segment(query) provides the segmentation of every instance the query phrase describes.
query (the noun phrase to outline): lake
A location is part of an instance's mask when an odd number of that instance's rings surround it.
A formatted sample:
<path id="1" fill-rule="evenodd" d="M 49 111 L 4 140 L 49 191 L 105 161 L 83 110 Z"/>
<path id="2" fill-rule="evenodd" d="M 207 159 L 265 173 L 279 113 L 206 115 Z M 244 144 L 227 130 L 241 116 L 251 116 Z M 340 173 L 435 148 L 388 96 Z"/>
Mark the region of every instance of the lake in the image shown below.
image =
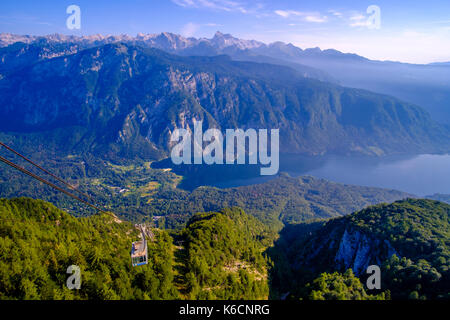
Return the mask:
<path id="1" fill-rule="evenodd" d="M 420 196 L 430 195 L 436 193 L 450 194 L 450 155 L 436 155 L 425 154 L 409 157 L 383 157 L 379 158 L 367 157 L 309 157 L 294 155 L 280 155 L 280 172 L 288 172 L 291 176 L 308 175 L 341 183 L 394 189 L 411 193 Z M 186 176 L 181 187 L 190 190 L 201 185 L 207 185 L 224 188 L 267 182 L 277 176 L 259 176 L 259 167 L 247 165 L 185 166 L 172 166 L 166 161 L 163 167 L 171 167 L 176 173 Z"/>
<path id="2" fill-rule="evenodd" d="M 380 187 L 399 190 L 411 193 L 420 196 L 430 195 L 436 193 L 450 194 L 450 155 L 430 155 L 426 154 L 407 158 L 389 158 L 376 160 L 360 159 L 332 158 L 327 160 L 324 165 L 319 168 L 308 171 L 306 174 L 337 182 L 359 185 Z"/>

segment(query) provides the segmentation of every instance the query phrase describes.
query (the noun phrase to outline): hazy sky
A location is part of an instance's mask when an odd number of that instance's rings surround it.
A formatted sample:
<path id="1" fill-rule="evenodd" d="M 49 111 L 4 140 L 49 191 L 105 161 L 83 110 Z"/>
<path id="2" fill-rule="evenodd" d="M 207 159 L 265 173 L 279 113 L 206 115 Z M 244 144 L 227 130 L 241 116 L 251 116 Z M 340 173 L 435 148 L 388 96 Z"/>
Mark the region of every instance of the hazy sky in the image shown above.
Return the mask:
<path id="1" fill-rule="evenodd" d="M 353 52 L 373 59 L 390 60 L 419 63 L 442 61 L 450 61 L 450 0 L 409 0 L 405 1 L 391 0 L 343 0 L 339 1 L 323 0 L 307 1 L 301 0 L 255 0 L 118 0 L 72 0 L 8 1 L 0 1 L 0 32 L 41 35 L 52 33 L 87 35 L 99 33 L 104 34 L 118 34 L 157 33 L 165 31 L 196 37 L 211 37 L 218 30 L 224 33 L 230 33 L 239 38 L 259 40 L 268 43 L 276 41 L 290 42 L 302 48 L 312 47 L 331 48 L 346 52 Z M 81 30 L 70 30 L 66 28 L 66 8 L 73 3 L 81 8 Z M 366 10 L 371 4 L 380 7 L 380 29 L 370 29 L 367 25 L 369 15 Z"/>

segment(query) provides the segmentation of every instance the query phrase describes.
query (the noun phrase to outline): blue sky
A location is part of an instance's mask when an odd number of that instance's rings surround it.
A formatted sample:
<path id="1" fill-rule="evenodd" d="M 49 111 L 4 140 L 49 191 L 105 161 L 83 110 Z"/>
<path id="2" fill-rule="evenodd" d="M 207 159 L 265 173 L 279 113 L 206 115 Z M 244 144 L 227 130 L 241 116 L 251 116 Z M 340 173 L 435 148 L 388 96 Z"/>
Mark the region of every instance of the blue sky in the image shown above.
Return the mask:
<path id="1" fill-rule="evenodd" d="M 16 0 L 0 2 L 0 32 L 40 35 L 54 33 L 83 35 L 98 34 L 119 34 L 156 33 L 167 31 L 195 37 L 210 37 L 218 30 L 241 38 L 259 40 L 268 43 L 276 41 L 290 42 L 302 48 L 312 47 L 333 48 L 346 52 L 353 52 L 374 59 L 424 63 L 440 61 L 450 61 L 450 0 L 407 1 L 389 0 L 343 0 L 339 1 L 323 0 L 308 1 L 281 0 L 277 1 L 261 0 L 139 0 L 118 1 L 114 0 L 74 0 L 70 1 L 60 0 Z M 81 30 L 66 29 L 66 8 L 72 4 L 78 5 L 81 9 Z M 366 25 L 369 15 L 366 10 L 371 4 L 380 7 L 380 29 L 371 29 Z"/>

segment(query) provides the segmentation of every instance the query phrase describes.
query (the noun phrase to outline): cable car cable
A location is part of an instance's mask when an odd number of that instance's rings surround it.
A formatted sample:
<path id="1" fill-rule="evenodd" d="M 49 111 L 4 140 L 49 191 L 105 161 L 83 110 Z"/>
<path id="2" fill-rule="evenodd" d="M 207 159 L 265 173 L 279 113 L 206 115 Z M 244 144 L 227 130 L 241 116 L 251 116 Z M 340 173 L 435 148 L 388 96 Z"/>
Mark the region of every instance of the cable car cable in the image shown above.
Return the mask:
<path id="1" fill-rule="evenodd" d="M 75 191 L 92 200 L 91 196 L 79 190 L 75 187 L 65 181 L 47 170 L 34 162 L 21 154 L 5 144 L 0 141 L 0 145 L 22 158 L 33 165 L 39 169 L 57 180 L 67 186 L 71 189 Z"/>
<path id="2" fill-rule="evenodd" d="M 62 192 L 70 197 L 83 203 L 99 211 L 100 212 L 116 217 L 115 215 L 100 208 L 95 205 L 88 202 L 71 193 L 44 179 L 27 170 L 12 162 L 0 156 L 0 161 L 1 161 L 10 166 L 33 178 L 38 180 L 43 183 L 61 192 Z"/>
<path id="3" fill-rule="evenodd" d="M 95 205 L 88 202 L 71 193 L 44 179 L 31 172 L 20 166 L 0 156 L 0 161 L 43 183 L 65 194 L 70 197 L 83 203 L 97 210 L 98 211 L 111 216 L 116 219 L 118 217 L 110 212 L 104 210 Z M 142 242 L 144 253 L 144 255 L 138 256 L 140 263 L 131 262 L 133 266 L 144 265 L 148 264 L 148 255 L 147 242 L 145 237 L 145 233 L 141 225 L 138 226 L 140 230 L 143 238 Z M 25 157 L 21 156 L 29 162 L 33 163 L 31 160 L 27 160 Z M 132 243 L 132 248 L 134 248 L 134 243 Z M 5 146 L 4 144 L 0 142 L 1 145 Z M 133 262 L 133 256 L 132 259 Z"/>

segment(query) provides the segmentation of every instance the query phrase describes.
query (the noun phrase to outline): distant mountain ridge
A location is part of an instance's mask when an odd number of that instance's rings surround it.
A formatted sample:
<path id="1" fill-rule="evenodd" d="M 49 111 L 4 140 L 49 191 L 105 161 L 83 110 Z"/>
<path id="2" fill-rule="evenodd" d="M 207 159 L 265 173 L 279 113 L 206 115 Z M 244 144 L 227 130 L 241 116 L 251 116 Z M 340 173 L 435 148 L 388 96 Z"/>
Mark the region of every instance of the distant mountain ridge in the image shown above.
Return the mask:
<path id="1" fill-rule="evenodd" d="M 307 78 L 300 72 L 285 66 L 232 60 L 227 56 L 201 57 L 185 57 L 173 55 L 157 49 L 119 43 L 85 49 L 63 56 L 52 57 L 29 64 L 23 63 L 6 72 L 0 80 L 0 123 L 3 132 L 32 133 L 48 131 L 48 135 L 62 135 L 75 144 L 64 143 L 61 147 L 70 150 L 74 148 L 83 152 L 94 151 L 100 154 L 117 153 L 127 157 L 164 158 L 170 148 L 169 137 L 174 128 L 192 129 L 194 119 L 204 121 L 205 127 L 228 128 L 280 128 L 280 152 L 315 155 L 330 154 L 367 154 L 371 155 L 446 152 L 450 151 L 450 130 L 434 122 L 422 109 L 389 97 L 361 90 L 345 88 Z"/>
<path id="2" fill-rule="evenodd" d="M 134 37 L 126 34 L 118 35 L 106 35 L 98 34 L 86 36 L 78 36 L 58 34 L 52 34 L 44 36 L 20 35 L 5 33 L 0 33 L 0 47 L 6 47 L 15 43 L 20 42 L 28 44 L 48 42 L 49 43 L 73 43 L 81 45 L 84 47 L 101 45 L 111 43 L 130 43 L 144 45 L 167 51 L 178 52 L 190 49 L 191 51 L 200 50 L 201 46 L 208 46 L 212 54 L 225 54 L 224 50 L 232 51 L 243 50 L 260 50 L 267 49 L 284 51 L 286 55 L 294 55 L 303 52 L 310 55 L 321 53 L 332 56 L 342 56 L 365 60 L 369 60 L 363 57 L 353 54 L 343 53 L 333 49 L 322 50 L 319 48 L 310 48 L 302 49 L 290 43 L 288 44 L 280 41 L 268 44 L 254 40 L 245 40 L 234 37 L 230 34 L 225 34 L 219 31 L 217 31 L 212 38 L 204 38 L 184 37 L 180 35 L 168 32 L 164 32 L 152 34 L 139 33 Z"/>
<path id="3" fill-rule="evenodd" d="M 0 48 L 11 46 L 10 50 L 4 51 L 0 50 L 0 57 L 3 62 L 18 58 L 23 62 L 25 57 L 32 62 L 47 59 L 49 50 L 53 53 L 51 57 L 74 53 L 80 50 L 96 46 L 115 43 L 124 43 L 163 50 L 167 52 L 182 55 L 188 55 L 211 56 L 225 54 L 229 55 L 236 60 L 240 60 L 271 63 L 290 66 L 304 74 L 304 76 L 327 81 L 337 81 L 324 71 L 303 65 L 279 59 L 253 51 L 259 48 L 272 47 L 256 40 L 243 40 L 217 31 L 212 39 L 202 38 L 186 38 L 180 35 L 167 32 L 157 34 L 146 34 L 140 33 L 135 37 L 127 35 L 110 35 L 72 36 L 57 34 L 42 36 L 24 36 L 0 33 Z M 278 46 L 281 44 L 276 42 L 273 46 Z M 292 47 L 291 43 L 287 47 Z"/>
<path id="4" fill-rule="evenodd" d="M 99 34 L 86 36 L 77 36 L 57 34 L 53 34 L 45 36 L 19 35 L 6 33 L 0 33 L 0 47 L 5 47 L 17 42 L 22 42 L 27 44 L 44 40 L 49 42 L 60 43 L 66 42 L 79 43 L 85 45 L 92 44 L 96 45 L 103 44 L 121 42 L 146 42 L 149 46 L 175 50 L 185 49 L 191 46 L 197 45 L 202 42 L 207 42 L 220 49 L 232 46 L 242 49 L 251 49 L 266 45 L 261 42 L 253 40 L 243 40 L 232 37 L 231 35 L 217 32 L 212 39 L 202 38 L 195 38 L 191 37 L 187 38 L 170 32 L 162 32 L 155 34 L 150 34 L 138 33 L 135 37 L 124 34 L 122 35 L 103 35 Z"/>
<path id="5" fill-rule="evenodd" d="M 398 98 L 423 107 L 430 113 L 434 119 L 442 123 L 450 124 L 450 74 L 447 62 L 424 65 L 403 63 L 390 61 L 380 61 L 370 60 L 357 54 L 345 53 L 332 49 L 309 48 L 302 49 L 289 43 L 277 42 L 269 44 L 253 40 L 244 40 L 236 38 L 231 35 L 218 32 L 211 38 L 188 38 L 168 32 L 164 32 L 157 34 L 146 34 L 140 33 L 134 37 L 127 35 L 95 35 L 79 37 L 56 34 L 44 36 L 25 36 L 0 33 L 0 60 L 4 62 L 13 59 L 20 58 L 23 62 L 28 59 L 36 61 L 46 57 L 50 50 L 53 56 L 76 52 L 80 50 L 95 46 L 113 43 L 124 43 L 160 49 L 170 53 L 187 56 L 191 55 L 204 56 L 211 56 L 225 54 L 230 56 L 234 60 L 261 62 L 288 66 L 298 71 L 306 77 L 339 84 L 349 87 L 359 88 L 394 96 Z M 5 71 L 0 64 L 0 79 Z"/>

